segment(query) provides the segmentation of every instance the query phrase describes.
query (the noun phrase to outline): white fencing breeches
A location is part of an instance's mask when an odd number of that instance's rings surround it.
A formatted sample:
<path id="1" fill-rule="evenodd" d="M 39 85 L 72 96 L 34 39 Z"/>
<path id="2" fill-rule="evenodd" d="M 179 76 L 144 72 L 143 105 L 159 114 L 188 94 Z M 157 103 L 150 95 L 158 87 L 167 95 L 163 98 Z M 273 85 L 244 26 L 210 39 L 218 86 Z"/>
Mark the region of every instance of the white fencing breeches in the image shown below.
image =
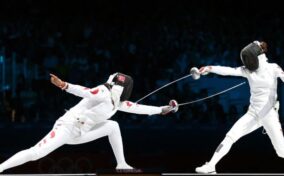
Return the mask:
<path id="1" fill-rule="evenodd" d="M 236 122 L 226 135 L 225 139 L 223 140 L 217 148 L 213 156 L 209 162 L 210 165 L 215 167 L 215 166 L 229 151 L 234 142 L 235 142 L 242 137 L 252 132 L 262 126 L 263 126 L 267 133 L 269 137 L 278 156 L 284 158 L 284 139 L 282 131 L 281 124 L 279 120 L 278 112 L 273 108 L 268 113 L 265 117 L 256 117 L 256 115 L 252 112 L 250 110 Z"/>
<path id="2" fill-rule="evenodd" d="M 119 166 L 126 163 L 125 160 L 123 148 L 122 138 L 119 126 L 117 122 L 109 120 L 105 121 L 107 122 L 103 122 L 96 125 L 88 132 L 77 138 L 74 138 L 70 140 L 67 144 L 80 144 L 89 142 L 95 140 L 104 136 L 108 136 L 109 141 L 113 150 L 115 157 Z"/>
<path id="3" fill-rule="evenodd" d="M 226 136 L 230 138 L 235 142 L 240 138 L 245 135 L 250 133 L 262 126 L 263 126 L 267 133 L 269 137 L 278 156 L 284 158 L 284 139 L 280 121 L 279 120 L 279 116 L 277 111 L 273 108 L 267 113 L 268 114 L 264 117 L 256 117 L 253 113 L 249 111 L 237 121 L 227 134 Z"/>
<path id="4" fill-rule="evenodd" d="M 28 149 L 19 152 L 14 155 L 6 161 L 0 165 L 0 171 L 2 171 L 16 166 L 21 165 L 27 162 L 37 160 L 47 155 L 56 149 L 65 144 L 80 144 L 92 141 L 105 136 L 108 136 L 117 161 L 118 165 L 122 166 L 128 166 L 125 161 L 123 150 L 123 147 L 120 130 L 117 122 L 109 120 L 101 123 L 94 126 L 90 131 L 80 135 L 80 130 L 76 129 L 76 126 L 69 124 L 64 124 L 56 123 L 53 129 L 39 142 L 34 146 Z"/>
<path id="5" fill-rule="evenodd" d="M 0 165 L 1 170 L 5 170 L 16 166 L 21 165 L 27 162 L 37 160 L 45 156 L 56 149 L 63 145 L 69 140 L 71 139 L 71 135 L 69 129 L 65 126 L 61 126 L 55 127 L 40 141 L 34 146 L 28 149 L 20 151 L 14 155 L 6 161 Z"/>

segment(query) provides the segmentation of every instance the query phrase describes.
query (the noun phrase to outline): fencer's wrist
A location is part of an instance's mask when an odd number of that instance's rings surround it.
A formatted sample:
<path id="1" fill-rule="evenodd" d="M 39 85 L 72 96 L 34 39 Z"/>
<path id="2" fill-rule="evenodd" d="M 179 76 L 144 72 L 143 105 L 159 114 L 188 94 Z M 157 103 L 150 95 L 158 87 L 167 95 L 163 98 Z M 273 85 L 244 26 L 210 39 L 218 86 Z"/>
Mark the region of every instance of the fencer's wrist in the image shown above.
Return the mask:
<path id="1" fill-rule="evenodd" d="M 60 86 L 59 86 L 62 90 L 66 90 L 68 87 L 68 83 L 63 81 L 62 82 Z"/>
<path id="2" fill-rule="evenodd" d="M 163 112 L 163 108 L 166 106 L 162 106 L 158 107 L 160 108 L 160 113 L 158 114 L 162 114 Z"/>
<path id="3" fill-rule="evenodd" d="M 205 67 L 201 67 L 199 70 L 199 72 L 201 75 L 205 75 L 211 72 L 212 68 L 212 66 L 203 66 Z"/>
<path id="4" fill-rule="evenodd" d="M 162 106 L 160 107 L 161 111 L 160 113 L 161 115 L 165 115 L 169 112 L 167 110 L 169 106 Z"/>

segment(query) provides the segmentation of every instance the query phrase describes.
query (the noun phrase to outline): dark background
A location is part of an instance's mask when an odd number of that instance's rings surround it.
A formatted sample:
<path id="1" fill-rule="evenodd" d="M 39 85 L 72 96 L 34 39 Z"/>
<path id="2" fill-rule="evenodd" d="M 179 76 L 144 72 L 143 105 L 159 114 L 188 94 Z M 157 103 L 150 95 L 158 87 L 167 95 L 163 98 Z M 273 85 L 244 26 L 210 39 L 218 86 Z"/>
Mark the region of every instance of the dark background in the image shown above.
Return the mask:
<path id="1" fill-rule="evenodd" d="M 72 83 L 92 87 L 104 83 L 111 73 L 120 72 L 131 75 L 135 81 L 131 100 L 137 100 L 153 90 L 169 82 L 188 74 L 191 67 L 209 65 L 240 66 L 239 51 L 246 45 L 255 40 L 265 40 L 269 46 L 267 55 L 270 62 L 276 62 L 283 68 L 283 51 L 284 47 L 282 6 L 277 1 L 198 0 L 162 1 L 60 1 L 11 0 L 0 2 L 0 95 L 0 158 L 1 162 L 20 150 L 31 147 L 49 131 L 57 118 L 64 114 L 64 110 L 74 106 L 80 99 L 59 90 L 49 83 L 49 73 L 54 73 L 63 79 Z M 214 151 L 234 122 L 246 112 L 249 101 L 249 89 L 247 84 L 222 95 L 202 102 L 182 107 L 177 113 L 166 116 L 141 116 L 118 112 L 112 119 L 119 122 L 123 136 L 126 159 L 130 165 L 147 170 L 161 172 L 194 172 L 195 167 L 200 166 L 210 159 Z M 106 137 L 90 143 L 76 146 L 64 146 L 42 159 L 6 171 L 5 173 L 68 173 L 93 172 L 115 168 L 115 160 Z M 233 146 L 231 151 L 217 166 L 217 172 L 247 172 L 284 173 L 283 159 L 278 158 L 268 137 L 259 130 L 241 139 Z M 195 81 L 189 78 L 164 89 L 142 101 L 141 103 L 159 106 L 164 105 L 171 99 L 186 102 L 210 95 L 245 81 L 243 78 L 221 77 L 212 74 Z M 279 84 L 279 101 L 283 99 L 283 86 Z M 281 105 L 279 113 L 282 122 L 284 111 Z"/>

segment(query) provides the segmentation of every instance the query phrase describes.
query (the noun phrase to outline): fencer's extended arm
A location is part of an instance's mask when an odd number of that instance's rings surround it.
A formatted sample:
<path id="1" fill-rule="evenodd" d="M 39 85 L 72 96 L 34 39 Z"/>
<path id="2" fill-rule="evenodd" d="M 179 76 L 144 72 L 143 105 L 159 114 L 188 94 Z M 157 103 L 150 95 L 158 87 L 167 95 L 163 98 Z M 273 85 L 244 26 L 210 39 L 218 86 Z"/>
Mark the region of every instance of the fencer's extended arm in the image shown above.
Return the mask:
<path id="1" fill-rule="evenodd" d="M 279 65 L 275 64 L 274 65 L 274 70 L 276 74 L 276 76 L 280 78 L 282 81 L 283 83 L 284 81 L 284 73 L 282 69 Z"/>
<path id="2" fill-rule="evenodd" d="M 239 67 L 235 68 L 222 66 L 207 66 L 208 68 L 208 72 L 213 73 L 224 76 L 240 76 L 245 77 L 245 71 L 243 67 Z"/>
<path id="3" fill-rule="evenodd" d="M 50 74 L 50 79 L 51 83 L 60 88 L 63 90 L 66 90 L 67 92 L 83 98 L 96 98 L 97 100 L 102 99 L 103 99 L 106 94 L 102 93 L 105 91 L 102 91 L 99 87 L 101 86 L 99 86 L 95 88 L 91 89 L 78 85 L 74 85 L 70 83 L 66 83 L 68 82 L 62 80 L 55 75 L 54 74 Z"/>
<path id="4" fill-rule="evenodd" d="M 162 111 L 162 107 L 151 106 L 147 105 L 138 104 L 128 101 L 123 101 L 125 102 L 121 102 L 121 103 L 118 110 L 121 111 L 130 113 L 139 114 L 149 115 L 160 114 Z"/>
<path id="5" fill-rule="evenodd" d="M 66 92 L 70 93 L 79 97 L 86 98 L 94 98 L 98 99 L 103 98 L 102 92 L 101 92 L 102 90 L 98 87 L 92 89 L 84 87 L 79 85 L 75 85 L 70 83 L 66 83 L 68 84 L 66 90 L 65 88 Z"/>

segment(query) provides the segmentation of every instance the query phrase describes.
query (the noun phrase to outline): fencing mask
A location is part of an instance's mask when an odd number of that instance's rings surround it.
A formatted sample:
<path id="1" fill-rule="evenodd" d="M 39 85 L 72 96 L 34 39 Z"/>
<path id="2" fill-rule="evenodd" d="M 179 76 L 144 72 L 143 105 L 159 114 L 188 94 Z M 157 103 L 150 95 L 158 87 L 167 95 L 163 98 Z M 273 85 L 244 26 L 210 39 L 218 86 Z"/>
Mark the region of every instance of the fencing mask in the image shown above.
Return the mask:
<path id="1" fill-rule="evenodd" d="M 132 77 L 121 73 L 115 73 L 111 75 L 110 76 L 107 82 L 110 86 L 110 91 L 115 102 L 128 100 L 130 98 L 133 86 L 133 81 Z"/>
<path id="2" fill-rule="evenodd" d="M 246 68 L 250 71 L 254 71 L 258 69 L 259 65 L 259 63 L 258 56 L 264 53 L 265 51 L 261 48 L 260 43 L 261 42 L 255 41 L 246 46 L 242 49 L 240 55 L 242 62 Z"/>

